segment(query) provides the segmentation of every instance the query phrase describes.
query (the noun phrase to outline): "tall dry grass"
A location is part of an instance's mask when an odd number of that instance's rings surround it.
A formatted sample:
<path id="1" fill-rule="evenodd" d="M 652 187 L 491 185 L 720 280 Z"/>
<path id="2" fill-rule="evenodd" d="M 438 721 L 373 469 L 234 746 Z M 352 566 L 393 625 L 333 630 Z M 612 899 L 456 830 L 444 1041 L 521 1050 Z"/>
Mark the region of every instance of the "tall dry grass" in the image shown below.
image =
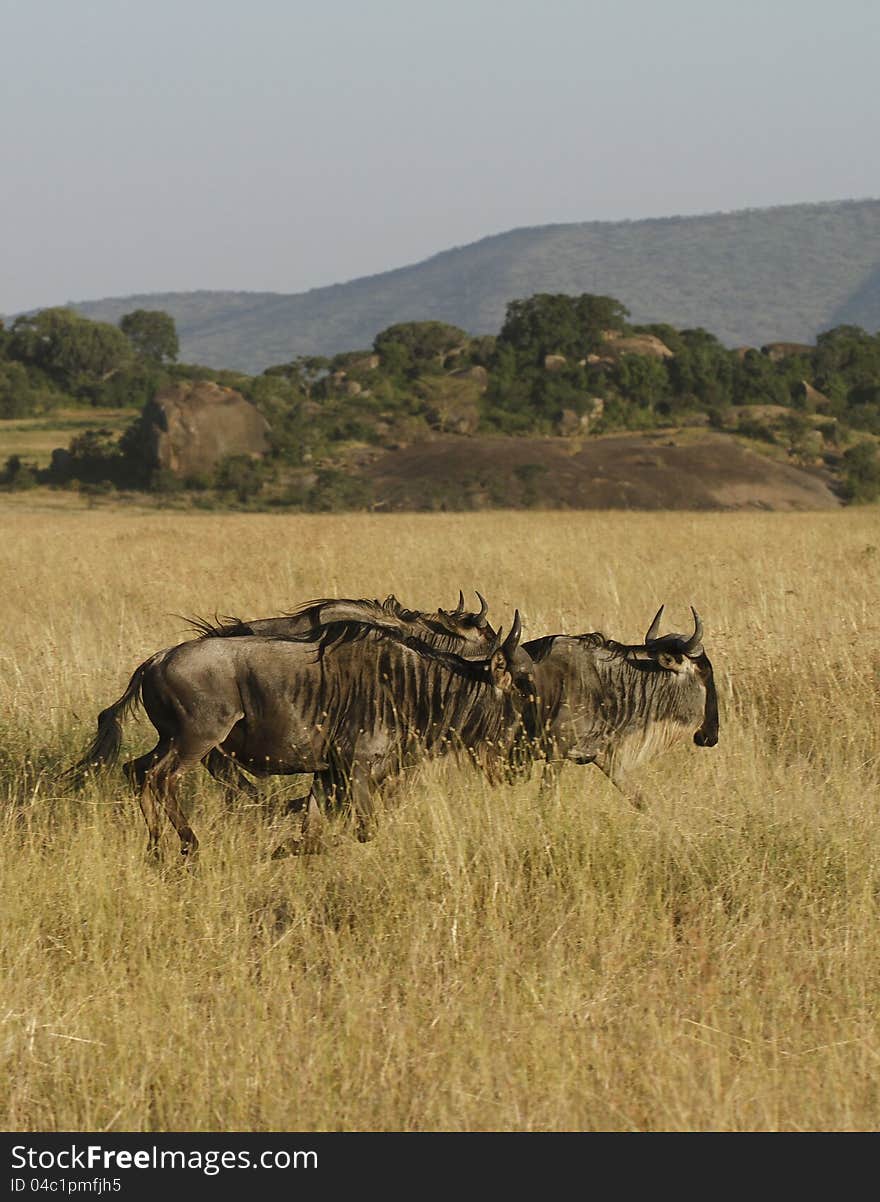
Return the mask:
<path id="1" fill-rule="evenodd" d="M 880 1126 L 880 783 L 878 719 L 880 532 L 875 511 L 801 515 L 500 514 L 449 516 L 184 516 L 38 508 L 29 500 L 7 502 L 0 517 L 0 888 L 1 892 L 0 1123 L 5 1129 L 169 1130 L 298 1129 L 848 1129 Z M 170 830 L 163 868 L 144 862 L 145 827 L 118 774 L 76 796 L 58 784 L 58 768 L 82 750 L 98 710 L 117 697 L 140 659 L 185 635 L 179 613 L 271 614 L 314 596 L 395 594 L 412 606 L 453 605 L 459 587 L 484 591 L 499 623 L 520 606 L 528 634 L 599 629 L 626 641 L 640 636 L 661 600 L 680 626 L 693 602 L 704 618 L 722 704 L 721 744 L 711 752 L 685 746 L 642 770 L 640 784 L 653 804 L 635 813 L 594 768 L 567 768 L 555 793 L 539 799 L 536 781 L 494 788 L 466 771 L 435 763 L 414 776 L 368 846 L 345 841 L 326 857 L 272 862 L 268 855 L 283 833 L 284 782 L 267 789 L 265 805 L 227 808 L 209 777 L 194 774 L 185 789 L 203 847 L 197 871 L 182 870 Z M 127 730 L 131 750 L 148 745 L 144 723 Z"/>

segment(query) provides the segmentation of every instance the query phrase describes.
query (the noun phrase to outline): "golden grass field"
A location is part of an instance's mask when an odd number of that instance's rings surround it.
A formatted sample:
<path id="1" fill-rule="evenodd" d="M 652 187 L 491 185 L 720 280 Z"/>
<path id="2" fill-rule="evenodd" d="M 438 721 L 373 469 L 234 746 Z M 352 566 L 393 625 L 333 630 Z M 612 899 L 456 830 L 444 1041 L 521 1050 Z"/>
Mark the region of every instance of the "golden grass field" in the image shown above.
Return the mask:
<path id="1" fill-rule="evenodd" d="M 89 430 L 108 429 L 118 434 L 131 422 L 134 415 L 130 408 L 80 408 L 57 409 L 41 417 L 0 419 L 0 466 L 4 465 L 9 456 L 14 454 L 42 468 L 49 465 L 53 449 L 67 447 L 73 438 Z"/>
<path id="2" fill-rule="evenodd" d="M 3 929 L 0 941 L 0 1126 L 7 1130 L 848 1130 L 880 1127 L 880 528 L 876 509 L 817 514 L 486 513 L 473 515 L 291 516 L 117 512 L 29 496 L 5 498 L 0 509 L 0 883 Z M 135 664 L 186 634 L 180 613 L 266 615 L 319 595 L 396 596 L 413 607 L 453 606 L 460 588 L 485 592 L 497 625 L 521 607 L 527 636 L 598 629 L 624 641 L 639 640 L 661 600 L 675 626 L 685 625 L 692 602 L 702 614 L 720 691 L 721 739 L 714 751 L 685 745 L 639 771 L 650 808 L 635 812 L 595 768 L 569 766 L 551 796 L 539 802 L 537 780 L 492 788 L 464 768 L 433 763 L 412 779 L 368 845 L 345 839 L 326 856 L 270 861 L 283 830 L 284 781 L 266 790 L 266 804 L 228 808 L 206 774 L 192 774 L 183 788 L 202 845 L 196 869 L 183 868 L 169 827 L 159 869 L 145 862 L 146 827 L 118 771 L 77 795 L 58 784 L 58 770 L 83 750 L 98 711 L 120 695 Z M 128 724 L 125 751 L 146 748 L 149 726 Z"/>

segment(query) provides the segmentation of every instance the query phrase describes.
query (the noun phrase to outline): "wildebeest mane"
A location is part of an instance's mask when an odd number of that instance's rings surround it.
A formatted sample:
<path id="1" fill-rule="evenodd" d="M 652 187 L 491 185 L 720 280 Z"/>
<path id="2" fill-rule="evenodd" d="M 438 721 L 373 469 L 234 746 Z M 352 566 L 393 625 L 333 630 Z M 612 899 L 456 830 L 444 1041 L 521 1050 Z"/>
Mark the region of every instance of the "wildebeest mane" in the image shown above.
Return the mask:
<path id="1" fill-rule="evenodd" d="M 325 606 L 349 607 L 363 614 L 363 621 L 381 621 L 392 617 L 404 622 L 413 622 L 424 616 L 417 611 L 406 609 L 391 594 L 383 603 L 377 599 L 321 598 L 310 600 L 289 611 L 283 611 L 278 618 L 299 619 L 309 623 L 310 627 L 315 630 L 328 623 L 321 618 L 321 611 Z M 234 615 L 215 615 L 213 620 L 197 616 L 183 619 L 198 633 L 199 638 L 220 637 L 238 637 L 257 634 L 250 623 Z"/>
<path id="2" fill-rule="evenodd" d="M 254 634 L 252 628 L 243 619 L 230 615 L 224 615 L 220 616 L 215 614 L 213 621 L 199 616 L 184 617 L 188 625 L 197 632 L 200 639 L 216 637 L 239 637 Z"/>
<path id="3" fill-rule="evenodd" d="M 408 609 L 400 604 L 392 594 L 383 601 L 372 599 L 322 598 L 309 601 L 275 618 L 245 621 L 235 616 L 215 614 L 213 620 L 197 616 L 185 619 L 197 633 L 199 638 L 255 636 L 292 641 L 315 641 L 327 646 L 326 629 L 331 626 L 337 627 L 336 636 L 347 642 L 358 636 L 353 628 L 342 630 L 346 623 L 364 623 L 391 635 L 421 637 L 425 643 L 440 651 L 457 652 L 466 638 L 461 629 L 475 615 L 462 615 L 457 624 L 456 616 L 439 611 L 431 613 Z M 295 629 L 275 629 L 270 635 L 263 628 L 269 624 L 283 625 L 288 619 Z M 486 624 L 479 627 L 487 642 L 495 635 L 493 629 Z M 417 632 L 406 627 L 418 627 Z"/>
<path id="4" fill-rule="evenodd" d="M 559 638 L 571 638 L 591 648 L 603 648 L 613 655 L 623 654 L 626 649 L 623 645 L 607 638 L 598 631 L 579 635 L 573 635 L 557 634 L 540 637 L 523 644 L 523 648 L 527 651 L 533 662 L 537 664 L 543 661 L 552 651 L 555 641 Z"/>
<path id="5" fill-rule="evenodd" d="M 377 599 L 321 598 L 305 602 L 291 611 L 286 611 L 284 616 L 293 617 L 300 617 L 313 610 L 317 610 L 329 605 L 353 606 L 363 611 L 367 618 L 379 619 L 390 616 L 406 621 L 413 621 L 423 616 L 419 611 L 407 609 L 391 593 L 383 602 Z"/>
<path id="6" fill-rule="evenodd" d="M 489 677 L 485 659 L 471 660 L 389 622 L 347 619 L 326 622 L 298 635 L 285 636 L 279 640 L 294 643 L 315 644 L 317 658 L 322 661 L 326 654 L 348 644 L 365 641 L 371 638 L 375 641 L 388 640 L 399 644 L 415 652 L 423 658 L 440 664 L 458 675 L 472 680 L 483 681 Z"/>
<path id="7" fill-rule="evenodd" d="M 397 730 L 401 739 L 398 752 L 406 759 L 411 740 L 428 752 L 443 747 L 463 749 L 493 780 L 502 757 L 507 760 L 503 734 L 520 708 L 513 690 L 500 697 L 490 686 L 491 676 L 486 661 L 470 661 L 437 649 L 415 636 L 383 637 L 384 632 L 364 623 L 330 624 L 325 631 L 326 646 L 336 649 L 323 662 L 319 693 L 313 699 L 315 711 L 343 716 L 331 737 L 344 749 L 359 732 L 375 729 Z M 372 640 L 377 656 L 354 665 L 344 649 L 346 643 Z"/>

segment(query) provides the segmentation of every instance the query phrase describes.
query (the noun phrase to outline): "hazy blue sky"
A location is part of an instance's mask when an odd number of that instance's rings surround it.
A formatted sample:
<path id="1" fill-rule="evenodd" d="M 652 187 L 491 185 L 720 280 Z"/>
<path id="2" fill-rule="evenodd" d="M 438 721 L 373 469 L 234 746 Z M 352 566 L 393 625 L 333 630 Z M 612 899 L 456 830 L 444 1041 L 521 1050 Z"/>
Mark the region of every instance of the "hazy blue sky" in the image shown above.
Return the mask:
<path id="1" fill-rule="evenodd" d="M 880 2 L 876 0 L 663 0 L 433 0 L 0 0 L 0 312 L 128 293 L 201 288 L 294 291 L 386 270 L 515 226 L 705 212 L 806 201 L 880 196 Z"/>

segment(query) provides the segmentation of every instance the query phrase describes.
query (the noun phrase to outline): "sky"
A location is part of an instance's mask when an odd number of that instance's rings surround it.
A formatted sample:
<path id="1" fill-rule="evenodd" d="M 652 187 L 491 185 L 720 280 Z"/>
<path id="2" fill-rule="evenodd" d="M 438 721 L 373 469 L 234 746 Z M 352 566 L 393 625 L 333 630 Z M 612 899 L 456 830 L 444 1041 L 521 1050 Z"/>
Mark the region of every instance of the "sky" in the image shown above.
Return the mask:
<path id="1" fill-rule="evenodd" d="M 297 292 L 391 269 L 508 229 L 554 223 L 645 218 L 880 195 L 880 4 L 875 0 L 625 0 L 148 0 L 0 0 L 0 313 L 128 294 L 207 289 Z"/>

